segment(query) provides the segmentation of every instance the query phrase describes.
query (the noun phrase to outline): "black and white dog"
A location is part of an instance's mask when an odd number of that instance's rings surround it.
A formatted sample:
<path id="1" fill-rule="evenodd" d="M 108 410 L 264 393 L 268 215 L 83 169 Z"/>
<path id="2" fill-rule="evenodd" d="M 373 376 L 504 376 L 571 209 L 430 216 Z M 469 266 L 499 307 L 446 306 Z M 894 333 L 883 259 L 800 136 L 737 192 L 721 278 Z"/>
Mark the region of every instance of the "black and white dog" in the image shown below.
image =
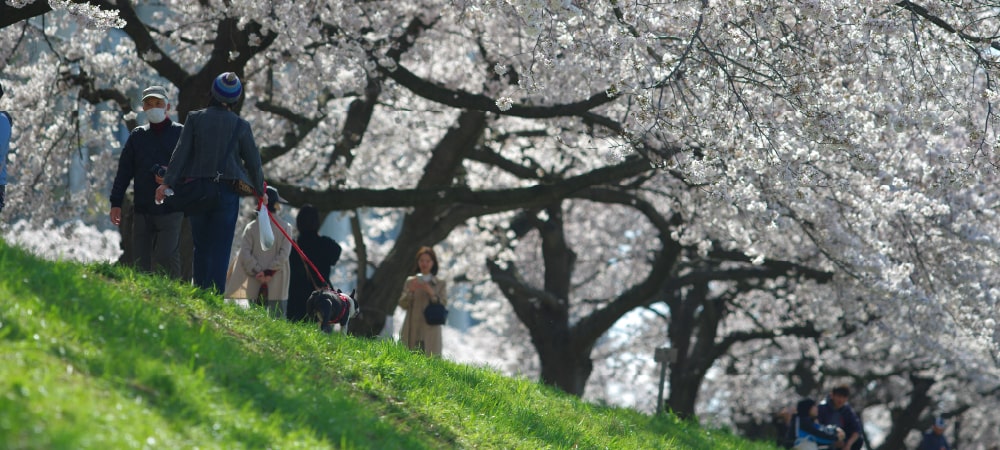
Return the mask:
<path id="1" fill-rule="evenodd" d="M 355 296 L 355 290 L 348 296 L 339 289 L 335 290 L 324 288 L 313 292 L 308 299 L 306 304 L 308 316 L 317 318 L 321 329 L 324 333 L 332 333 L 334 324 L 340 324 L 342 333 L 346 334 L 350 320 L 358 315 L 360 311 Z"/>

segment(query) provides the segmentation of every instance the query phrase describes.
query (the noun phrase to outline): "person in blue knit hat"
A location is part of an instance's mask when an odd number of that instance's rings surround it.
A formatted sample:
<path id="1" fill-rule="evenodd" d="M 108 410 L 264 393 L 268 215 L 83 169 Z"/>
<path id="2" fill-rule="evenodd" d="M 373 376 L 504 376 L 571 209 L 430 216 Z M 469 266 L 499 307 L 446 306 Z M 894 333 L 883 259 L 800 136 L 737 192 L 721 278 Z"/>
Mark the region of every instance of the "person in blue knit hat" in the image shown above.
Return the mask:
<path id="1" fill-rule="evenodd" d="M 199 177 L 222 184 L 215 208 L 203 213 L 189 214 L 189 218 L 194 246 L 193 276 L 195 285 L 221 294 L 224 290 L 237 219 L 241 192 L 238 186 L 250 186 L 253 195 L 267 202 L 260 154 L 249 123 L 234 112 L 234 107 L 242 97 L 243 87 L 239 77 L 234 72 L 225 72 L 215 77 L 210 90 L 210 102 L 207 108 L 191 112 L 187 117 L 179 140 L 173 152 L 163 183 L 156 191 L 156 202 L 164 202 L 172 187 Z"/>
<path id="2" fill-rule="evenodd" d="M 238 102 L 242 94 L 242 86 L 241 82 L 234 72 L 226 72 L 216 77 L 213 82 L 211 90 L 212 98 L 222 105 L 228 105 L 230 108 Z"/>

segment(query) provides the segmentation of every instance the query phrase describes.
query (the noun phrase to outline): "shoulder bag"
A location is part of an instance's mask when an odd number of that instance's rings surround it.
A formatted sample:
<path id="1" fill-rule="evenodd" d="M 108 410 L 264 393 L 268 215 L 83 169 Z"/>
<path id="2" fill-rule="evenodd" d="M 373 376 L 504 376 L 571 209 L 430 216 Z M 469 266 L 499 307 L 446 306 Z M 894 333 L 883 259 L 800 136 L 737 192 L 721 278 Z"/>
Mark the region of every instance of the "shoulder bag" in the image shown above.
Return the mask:
<path id="1" fill-rule="evenodd" d="M 430 325 L 445 325 L 448 314 L 448 310 L 442 303 L 431 300 L 423 312 L 426 322 Z"/>

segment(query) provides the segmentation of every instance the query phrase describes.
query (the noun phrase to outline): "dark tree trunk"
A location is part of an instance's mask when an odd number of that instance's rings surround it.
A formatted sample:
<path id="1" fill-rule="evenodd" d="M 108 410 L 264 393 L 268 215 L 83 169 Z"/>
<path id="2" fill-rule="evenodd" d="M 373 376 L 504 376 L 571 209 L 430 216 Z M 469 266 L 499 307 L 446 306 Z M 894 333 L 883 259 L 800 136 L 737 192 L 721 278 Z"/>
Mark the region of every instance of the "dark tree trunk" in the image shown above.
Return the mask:
<path id="1" fill-rule="evenodd" d="M 667 405 L 674 414 L 683 418 L 694 417 L 696 403 L 701 384 L 707 371 L 714 363 L 718 349 L 714 348 L 717 329 L 722 317 L 719 307 L 715 301 L 708 299 L 708 284 L 695 285 L 683 298 L 679 292 L 678 297 L 669 302 L 671 306 L 671 322 L 668 335 L 672 346 L 677 349 L 677 359 L 670 369 L 670 394 L 667 400 Z"/>
<path id="2" fill-rule="evenodd" d="M 928 394 L 931 388 L 935 383 L 933 379 L 911 375 L 910 380 L 913 386 L 907 407 L 900 409 L 893 409 L 891 412 L 892 426 L 883 443 L 877 449 L 882 450 L 888 450 L 905 448 L 905 440 L 910 431 L 918 427 L 921 413 L 931 404 L 931 399 Z"/>
<path id="3" fill-rule="evenodd" d="M 545 270 L 543 275 L 545 292 L 551 295 L 553 301 L 541 302 L 534 312 L 536 326 L 531 329 L 532 341 L 539 354 L 541 366 L 541 381 L 573 395 L 582 396 L 594 365 L 590 357 L 593 341 L 578 342 L 569 323 L 569 298 L 576 256 L 566 241 L 561 203 L 546 206 L 547 220 L 537 222 L 536 227 L 542 237 L 542 253 Z"/>
<path id="4" fill-rule="evenodd" d="M 533 330 L 532 341 L 539 355 L 541 370 L 540 378 L 543 383 L 553 386 L 573 395 L 580 396 L 584 394 L 587 381 L 593 370 L 590 345 L 580 348 L 573 342 L 570 331 L 564 326 L 559 326 L 556 320 L 552 320 L 550 327 Z"/>

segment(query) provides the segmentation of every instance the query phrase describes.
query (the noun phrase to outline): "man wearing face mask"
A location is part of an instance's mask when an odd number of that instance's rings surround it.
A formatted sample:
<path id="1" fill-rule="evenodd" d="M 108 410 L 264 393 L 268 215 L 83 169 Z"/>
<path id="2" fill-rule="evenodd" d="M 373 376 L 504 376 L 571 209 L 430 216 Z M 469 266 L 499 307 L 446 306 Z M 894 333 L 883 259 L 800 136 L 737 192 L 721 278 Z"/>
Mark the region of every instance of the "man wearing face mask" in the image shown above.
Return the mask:
<path id="1" fill-rule="evenodd" d="M 177 278 L 181 276 L 179 241 L 184 213 L 171 211 L 169 206 L 155 203 L 154 198 L 157 187 L 161 184 L 173 150 L 181 134 L 182 125 L 171 121 L 166 112 L 169 107 L 165 88 L 161 86 L 150 86 L 142 92 L 142 108 L 149 123 L 132 130 L 121 153 L 116 175 L 110 196 L 111 209 L 109 214 L 111 222 L 118 227 L 122 221 L 122 205 L 127 189 L 134 179 L 134 198 L 133 245 L 137 267 L 144 271 L 165 273 Z"/>

